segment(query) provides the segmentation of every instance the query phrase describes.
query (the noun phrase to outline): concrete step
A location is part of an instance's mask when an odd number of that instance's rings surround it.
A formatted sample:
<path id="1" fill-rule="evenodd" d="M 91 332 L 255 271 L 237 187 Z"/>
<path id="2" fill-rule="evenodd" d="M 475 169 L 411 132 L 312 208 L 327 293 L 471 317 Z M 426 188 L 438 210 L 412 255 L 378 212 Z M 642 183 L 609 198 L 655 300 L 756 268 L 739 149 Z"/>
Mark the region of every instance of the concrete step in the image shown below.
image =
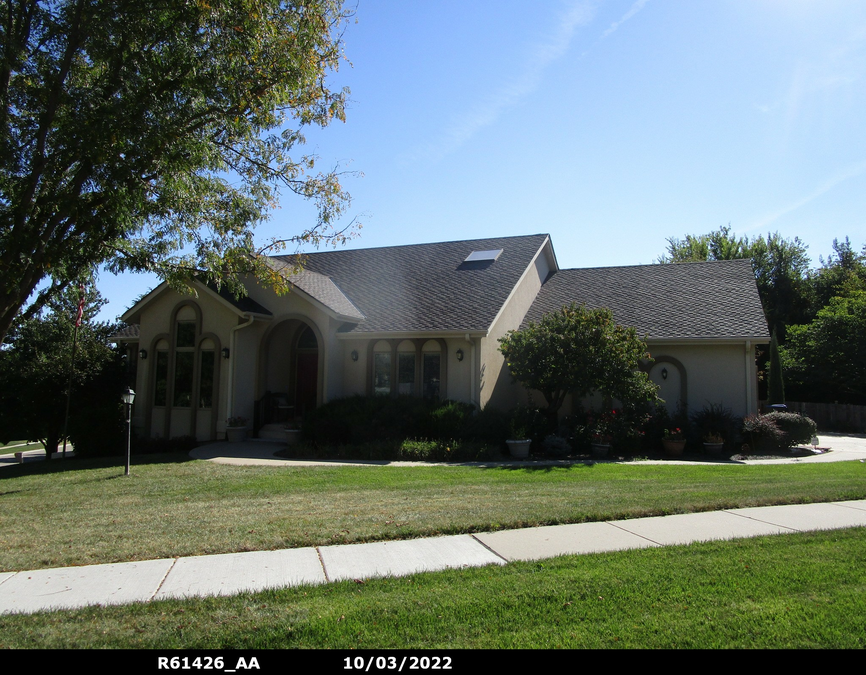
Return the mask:
<path id="1" fill-rule="evenodd" d="M 285 440 L 286 436 L 283 423 L 272 423 L 262 426 L 259 430 L 258 437 L 261 438 L 280 440 Z"/>

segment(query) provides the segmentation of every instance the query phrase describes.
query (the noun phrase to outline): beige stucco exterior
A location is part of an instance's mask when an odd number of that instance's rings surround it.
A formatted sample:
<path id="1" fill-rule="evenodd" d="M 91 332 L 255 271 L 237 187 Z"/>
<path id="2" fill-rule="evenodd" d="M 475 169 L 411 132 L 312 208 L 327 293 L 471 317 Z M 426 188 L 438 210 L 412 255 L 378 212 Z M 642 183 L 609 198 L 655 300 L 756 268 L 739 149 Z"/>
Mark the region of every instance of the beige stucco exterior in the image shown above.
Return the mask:
<path id="1" fill-rule="evenodd" d="M 298 288 L 282 296 L 253 282 L 247 286 L 251 302 L 244 305 L 226 299 L 204 285 L 195 285 L 196 295 L 182 295 L 162 285 L 125 314 L 124 321 L 140 324 L 139 335 L 128 353 L 138 357 L 135 387 L 138 394 L 133 414 L 134 425 L 141 434 L 157 437 L 195 435 L 200 441 L 224 438 L 227 417 L 238 416 L 261 423 L 267 398 L 279 394 L 297 416 L 307 408 L 341 397 L 373 394 L 375 353 L 391 353 L 391 391 L 396 394 L 399 355 L 415 354 L 414 384 L 404 384 L 416 397 L 422 395 L 424 354 L 439 354 L 439 397 L 506 409 L 528 401 L 528 391 L 513 382 L 498 343 L 508 331 L 518 329 L 550 273 L 559 269 L 548 238 L 533 257 L 486 331 L 398 332 L 379 333 L 345 330 L 358 325 Z M 722 404 L 738 416 L 757 411 L 757 383 L 754 339 L 716 339 L 648 342 L 655 363 L 647 367 L 651 379 L 658 384 L 670 410 L 682 400 L 691 412 L 709 404 Z M 174 405 L 174 365 L 183 351 L 195 354 L 191 399 L 182 405 Z M 195 325 L 195 346 L 181 348 L 176 344 L 179 324 Z M 203 364 L 214 352 L 213 397 L 204 392 L 208 383 Z M 561 411 L 567 413 L 575 407 L 569 399 Z M 533 401 L 541 406 L 543 399 L 536 391 Z M 246 311 L 240 307 L 259 307 L 261 311 Z M 165 390 L 162 400 L 156 393 Z"/>

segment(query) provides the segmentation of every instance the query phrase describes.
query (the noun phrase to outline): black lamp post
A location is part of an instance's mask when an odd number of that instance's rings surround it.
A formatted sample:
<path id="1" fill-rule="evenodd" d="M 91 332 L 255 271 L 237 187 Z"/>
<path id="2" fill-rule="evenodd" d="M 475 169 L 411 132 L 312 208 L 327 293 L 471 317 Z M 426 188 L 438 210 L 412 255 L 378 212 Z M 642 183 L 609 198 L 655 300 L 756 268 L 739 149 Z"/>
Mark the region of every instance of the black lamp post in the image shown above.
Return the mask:
<path id="1" fill-rule="evenodd" d="M 128 386 L 122 396 L 122 400 L 126 407 L 127 415 L 127 425 L 128 429 L 127 438 L 127 446 L 125 472 L 126 476 L 130 475 L 130 464 L 131 442 L 131 411 L 135 396 L 135 392 Z"/>

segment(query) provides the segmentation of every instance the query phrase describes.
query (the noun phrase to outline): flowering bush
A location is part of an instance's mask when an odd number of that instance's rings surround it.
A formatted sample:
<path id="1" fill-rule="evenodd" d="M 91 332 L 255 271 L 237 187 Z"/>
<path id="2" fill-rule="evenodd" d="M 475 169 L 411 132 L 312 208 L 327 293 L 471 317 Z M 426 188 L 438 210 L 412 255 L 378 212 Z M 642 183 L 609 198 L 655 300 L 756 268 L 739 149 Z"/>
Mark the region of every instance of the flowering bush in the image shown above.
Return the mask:
<path id="1" fill-rule="evenodd" d="M 669 429 L 665 429 L 664 434 L 664 440 L 675 441 L 682 441 L 686 440 L 684 431 L 679 427 Z"/>

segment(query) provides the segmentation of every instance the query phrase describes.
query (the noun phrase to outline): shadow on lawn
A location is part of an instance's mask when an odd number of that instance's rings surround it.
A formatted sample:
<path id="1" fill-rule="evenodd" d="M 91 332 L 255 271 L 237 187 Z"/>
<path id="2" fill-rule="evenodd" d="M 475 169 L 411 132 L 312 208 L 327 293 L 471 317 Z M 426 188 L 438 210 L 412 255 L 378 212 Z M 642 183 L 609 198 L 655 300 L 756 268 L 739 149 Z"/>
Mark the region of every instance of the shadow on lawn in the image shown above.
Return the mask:
<path id="1" fill-rule="evenodd" d="M 125 456 L 113 456 L 94 458 L 66 457 L 66 459 L 56 458 L 50 460 L 30 461 L 3 468 L 0 472 L 0 481 L 16 477 L 35 475 L 44 475 L 74 471 L 110 468 L 117 468 L 120 476 L 123 476 L 125 465 Z M 155 454 L 133 455 L 131 459 L 131 472 L 134 472 L 135 467 L 156 464 L 177 464 L 195 461 L 186 453 L 165 453 Z"/>

